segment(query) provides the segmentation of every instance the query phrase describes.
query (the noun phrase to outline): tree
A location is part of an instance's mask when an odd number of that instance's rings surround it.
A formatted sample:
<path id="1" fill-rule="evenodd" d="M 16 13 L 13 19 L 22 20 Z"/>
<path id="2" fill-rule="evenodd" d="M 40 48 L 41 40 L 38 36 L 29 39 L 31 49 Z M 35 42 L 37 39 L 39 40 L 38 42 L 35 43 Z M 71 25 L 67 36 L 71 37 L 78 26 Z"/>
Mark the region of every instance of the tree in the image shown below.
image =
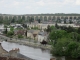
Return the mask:
<path id="1" fill-rule="evenodd" d="M 77 58 L 79 55 L 78 56 L 74 56 L 76 54 L 75 51 L 76 50 L 76 52 L 77 52 L 77 48 L 79 47 L 79 44 L 77 42 L 72 41 L 66 46 L 66 56 L 70 56 L 74 58 Z M 74 52 L 73 51 L 74 51 Z M 78 54 L 78 53 L 77 53 Z M 74 56 L 74 57 L 73 56 Z"/>
<path id="2" fill-rule="evenodd" d="M 10 31 L 14 31 L 14 27 L 10 26 Z"/>
<path id="3" fill-rule="evenodd" d="M 72 20 L 69 20 L 69 23 L 72 24 L 73 23 Z"/>
<path id="4" fill-rule="evenodd" d="M 50 25 L 48 25 L 46 30 L 48 33 L 52 31 L 51 30 Z"/>
<path id="5" fill-rule="evenodd" d="M 58 30 L 56 31 L 52 31 L 49 35 L 49 39 L 54 40 L 59 38 L 66 37 L 67 33 L 66 31 L 62 30 Z"/>
<path id="6" fill-rule="evenodd" d="M 39 28 L 37 27 L 31 27 L 31 29 L 39 30 Z"/>
<path id="7" fill-rule="evenodd" d="M 66 24 L 66 19 L 64 19 L 64 24 Z"/>
<path id="8" fill-rule="evenodd" d="M 27 24 L 23 24 L 21 25 L 25 28 L 27 28 Z"/>
<path id="9" fill-rule="evenodd" d="M 15 23 L 15 19 L 13 18 L 11 21 L 11 23 Z"/>
<path id="10" fill-rule="evenodd" d="M 31 17 L 29 17 L 29 23 L 33 22 L 34 19 Z"/>
<path id="11" fill-rule="evenodd" d="M 38 19 L 38 23 L 41 23 L 41 21 L 42 20 Z"/>
<path id="12" fill-rule="evenodd" d="M 7 34 L 8 37 L 10 37 L 15 34 L 14 33 L 13 31 L 8 31 Z"/>
<path id="13" fill-rule="evenodd" d="M 80 26 L 77 31 L 78 34 L 80 34 Z"/>
<path id="14" fill-rule="evenodd" d="M 74 58 L 79 58 L 80 56 L 80 47 L 79 43 L 71 40 L 72 39 L 66 38 L 60 38 L 62 39 L 58 39 L 56 45 L 55 43 L 55 48 L 53 44 L 52 47 L 53 45 L 52 52 L 51 50 L 52 55 L 62 56 L 66 56 Z"/>
<path id="15" fill-rule="evenodd" d="M 5 34 L 7 34 L 8 30 L 7 32 L 7 26 L 3 26 L 5 27 L 5 30 L 2 32 Z"/>
<path id="16" fill-rule="evenodd" d="M 79 33 L 76 40 L 78 41 L 76 42 L 80 42 L 80 34 Z"/>
<path id="17" fill-rule="evenodd" d="M 19 33 L 18 38 L 22 38 L 24 37 L 20 34 Z"/>
<path id="18" fill-rule="evenodd" d="M 66 51 L 66 47 L 69 43 L 70 39 L 66 38 L 60 38 L 62 39 L 58 39 L 54 47 L 54 44 L 52 44 L 52 48 L 53 46 L 51 53 L 52 51 L 52 55 L 63 56 L 64 56 Z"/>
<path id="19" fill-rule="evenodd" d="M 56 22 L 55 26 L 58 30 L 59 28 L 59 27 L 57 23 Z"/>
<path id="20" fill-rule="evenodd" d="M 66 31 L 69 33 L 74 32 L 76 32 L 76 29 L 70 26 L 69 26 Z"/>
<path id="21" fill-rule="evenodd" d="M 7 15 L 3 21 L 3 24 L 8 25 L 10 24 L 10 19 L 9 21 Z"/>
<path id="22" fill-rule="evenodd" d="M 21 23 L 25 23 L 25 16 L 22 16 L 22 19 L 20 19 L 21 21 Z"/>
<path id="23" fill-rule="evenodd" d="M 27 38 L 27 29 L 25 33 L 25 34 Z"/>
<path id="24" fill-rule="evenodd" d="M 4 23 L 3 22 L 3 18 L 4 17 L 0 16 L 0 24 Z"/>
<path id="25" fill-rule="evenodd" d="M 44 41 L 40 42 L 41 44 L 46 45 L 47 43 L 47 41 L 43 40 Z"/>
<path id="26" fill-rule="evenodd" d="M 22 16 L 22 20 L 25 20 L 25 16 Z"/>
<path id="27" fill-rule="evenodd" d="M 50 26 L 51 31 L 55 31 L 56 30 L 55 26 Z"/>

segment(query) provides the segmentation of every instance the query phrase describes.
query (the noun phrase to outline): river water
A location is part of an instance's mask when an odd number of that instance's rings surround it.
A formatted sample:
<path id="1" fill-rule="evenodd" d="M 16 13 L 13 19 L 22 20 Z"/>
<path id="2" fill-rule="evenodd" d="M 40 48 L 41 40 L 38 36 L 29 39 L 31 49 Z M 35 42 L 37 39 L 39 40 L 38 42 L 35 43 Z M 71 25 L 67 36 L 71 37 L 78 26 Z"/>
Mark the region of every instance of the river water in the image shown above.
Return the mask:
<path id="1" fill-rule="evenodd" d="M 20 45 L 16 43 L 12 43 L 3 41 L 4 42 L 1 42 L 3 47 L 5 50 L 10 51 L 11 49 L 18 48 L 20 49 L 20 53 L 26 56 L 36 60 L 50 60 L 51 56 L 52 57 L 49 50 L 43 50 L 39 48 L 35 48 L 23 45 Z M 76 60 L 80 60 L 80 59 L 71 59 L 67 58 L 65 59 L 65 57 L 57 57 L 56 60 Z"/>
<path id="2" fill-rule="evenodd" d="M 43 50 L 38 48 L 28 47 L 30 46 L 20 45 L 15 43 L 11 43 L 3 41 L 2 44 L 3 48 L 8 51 L 12 50 L 10 49 L 19 48 L 20 49 L 20 53 L 24 55 L 33 59 L 40 60 L 50 60 L 51 56 L 50 51 L 48 50 Z"/>

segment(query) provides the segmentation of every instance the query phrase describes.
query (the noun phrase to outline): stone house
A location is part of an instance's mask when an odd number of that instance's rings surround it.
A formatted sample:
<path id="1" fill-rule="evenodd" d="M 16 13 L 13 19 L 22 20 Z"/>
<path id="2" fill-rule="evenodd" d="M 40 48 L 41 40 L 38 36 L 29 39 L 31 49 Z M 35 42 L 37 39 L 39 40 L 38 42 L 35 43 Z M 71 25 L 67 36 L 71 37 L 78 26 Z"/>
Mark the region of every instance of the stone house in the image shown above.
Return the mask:
<path id="1" fill-rule="evenodd" d="M 48 34 L 46 33 L 48 32 L 44 32 L 42 31 L 38 33 L 38 42 L 42 42 L 43 40 L 47 41 Z"/>
<path id="2" fill-rule="evenodd" d="M 37 40 L 38 38 L 38 34 L 40 31 L 41 30 L 36 30 L 30 29 L 32 30 L 28 30 L 27 33 L 27 37 L 29 37 L 29 38 Z"/>

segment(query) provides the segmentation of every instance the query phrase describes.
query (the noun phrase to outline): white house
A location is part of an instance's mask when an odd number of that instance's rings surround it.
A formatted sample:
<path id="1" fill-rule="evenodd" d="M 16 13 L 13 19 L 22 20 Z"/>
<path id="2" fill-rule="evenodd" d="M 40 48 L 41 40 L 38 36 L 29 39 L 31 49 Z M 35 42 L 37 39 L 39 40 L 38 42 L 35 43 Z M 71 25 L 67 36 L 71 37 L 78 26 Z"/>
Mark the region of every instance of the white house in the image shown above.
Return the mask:
<path id="1" fill-rule="evenodd" d="M 45 32 L 41 31 L 40 33 L 39 31 L 38 38 L 38 42 L 42 42 L 43 40 L 47 41 L 48 34 L 46 33 L 48 32 Z"/>
<path id="2" fill-rule="evenodd" d="M 40 31 L 41 30 L 36 30 L 30 29 L 32 30 L 28 30 L 27 33 L 27 37 L 34 39 L 34 33 L 36 35 L 35 38 L 36 41 L 38 38 L 38 34 Z"/>

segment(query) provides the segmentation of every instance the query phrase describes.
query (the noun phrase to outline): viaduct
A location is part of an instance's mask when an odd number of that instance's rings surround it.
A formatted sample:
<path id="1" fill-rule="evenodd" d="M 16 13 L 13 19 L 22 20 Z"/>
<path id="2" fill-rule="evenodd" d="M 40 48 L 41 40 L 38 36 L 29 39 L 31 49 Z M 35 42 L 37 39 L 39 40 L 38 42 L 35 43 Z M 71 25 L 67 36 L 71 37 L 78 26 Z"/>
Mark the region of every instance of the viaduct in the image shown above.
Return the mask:
<path id="1" fill-rule="evenodd" d="M 61 14 L 57 13 L 59 14 L 30 14 L 20 15 L 16 15 L 4 14 L 0 14 L 0 17 L 1 15 L 3 19 L 13 19 L 13 18 L 17 20 L 24 18 L 23 17 L 23 15 L 25 20 L 29 20 L 29 18 L 33 18 L 33 20 L 38 20 L 39 19 L 43 21 L 54 20 L 64 19 L 69 20 L 80 20 L 80 14 Z"/>

